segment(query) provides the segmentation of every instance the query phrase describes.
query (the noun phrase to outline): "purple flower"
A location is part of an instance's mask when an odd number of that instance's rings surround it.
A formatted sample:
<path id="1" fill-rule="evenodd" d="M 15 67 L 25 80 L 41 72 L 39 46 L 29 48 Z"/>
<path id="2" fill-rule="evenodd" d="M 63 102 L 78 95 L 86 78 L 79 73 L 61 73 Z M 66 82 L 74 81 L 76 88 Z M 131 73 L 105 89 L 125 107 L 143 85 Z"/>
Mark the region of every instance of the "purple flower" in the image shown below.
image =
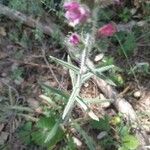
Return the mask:
<path id="1" fill-rule="evenodd" d="M 74 9 L 80 7 L 79 3 L 77 2 L 65 2 L 64 5 L 64 9 L 67 11 L 71 9 Z"/>
<path id="2" fill-rule="evenodd" d="M 74 26 L 80 23 L 84 23 L 88 18 L 90 14 L 89 15 L 89 10 L 85 7 L 81 5 L 77 2 L 67 2 L 64 4 L 64 8 L 66 11 L 65 16 L 69 22 L 70 25 L 73 26 Z"/>
<path id="3" fill-rule="evenodd" d="M 80 37 L 77 33 L 73 33 L 69 38 L 69 41 L 73 46 L 77 46 L 80 42 Z"/>
<path id="4" fill-rule="evenodd" d="M 108 24 L 107 24 L 103 26 L 100 28 L 99 27 L 98 34 L 99 36 L 106 37 L 113 36 L 117 31 L 117 29 L 115 25 L 116 24 L 110 23 Z"/>

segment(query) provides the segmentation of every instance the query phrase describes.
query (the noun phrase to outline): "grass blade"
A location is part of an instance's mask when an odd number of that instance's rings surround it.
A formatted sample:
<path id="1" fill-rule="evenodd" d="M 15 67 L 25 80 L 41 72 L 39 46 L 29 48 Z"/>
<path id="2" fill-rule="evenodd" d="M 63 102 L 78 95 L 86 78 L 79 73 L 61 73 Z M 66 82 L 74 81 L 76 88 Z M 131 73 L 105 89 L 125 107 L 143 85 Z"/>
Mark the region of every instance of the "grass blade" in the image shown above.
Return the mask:
<path id="1" fill-rule="evenodd" d="M 95 150 L 96 148 L 95 144 L 92 138 L 81 128 L 79 124 L 75 123 L 74 122 L 74 126 L 75 128 L 82 137 L 84 138 L 85 142 L 87 145 L 89 149 L 90 150 Z"/>

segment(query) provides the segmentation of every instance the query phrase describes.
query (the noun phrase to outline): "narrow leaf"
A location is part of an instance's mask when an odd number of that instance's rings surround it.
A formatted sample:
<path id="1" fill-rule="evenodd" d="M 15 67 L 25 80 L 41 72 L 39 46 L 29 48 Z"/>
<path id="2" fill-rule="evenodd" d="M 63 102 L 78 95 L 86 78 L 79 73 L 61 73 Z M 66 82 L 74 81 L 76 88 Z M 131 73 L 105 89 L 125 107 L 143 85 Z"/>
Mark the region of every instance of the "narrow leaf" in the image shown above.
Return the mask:
<path id="1" fill-rule="evenodd" d="M 47 138 L 45 139 L 44 143 L 46 143 L 52 139 L 56 134 L 59 127 L 59 122 L 57 121 L 54 126 L 48 134 Z"/>
<path id="2" fill-rule="evenodd" d="M 50 60 L 51 59 L 57 63 L 67 68 L 67 69 L 71 69 L 72 70 L 77 74 L 79 73 L 79 68 L 73 65 L 68 63 L 68 62 L 63 61 L 52 56 L 50 56 Z"/>
<path id="3" fill-rule="evenodd" d="M 70 75 L 73 88 L 75 87 L 76 80 L 77 80 L 75 72 L 73 70 L 69 69 L 69 73 Z M 68 63 L 72 65 L 73 65 L 71 60 L 68 54 Z"/>
<path id="4" fill-rule="evenodd" d="M 74 126 L 75 128 L 82 137 L 84 138 L 85 142 L 87 145 L 89 149 L 90 150 L 95 150 L 96 147 L 94 142 L 92 138 L 81 128 L 79 124 L 75 123 Z"/>

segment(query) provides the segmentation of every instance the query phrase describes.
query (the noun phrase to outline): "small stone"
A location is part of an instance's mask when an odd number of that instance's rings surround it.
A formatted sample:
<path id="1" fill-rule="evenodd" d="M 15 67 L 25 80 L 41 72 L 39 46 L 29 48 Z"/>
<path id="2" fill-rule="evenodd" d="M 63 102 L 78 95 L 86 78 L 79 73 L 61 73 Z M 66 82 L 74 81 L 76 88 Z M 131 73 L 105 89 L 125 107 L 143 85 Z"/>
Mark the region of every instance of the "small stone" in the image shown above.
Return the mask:
<path id="1" fill-rule="evenodd" d="M 86 87 L 86 89 L 89 85 L 89 83 L 84 83 L 84 87 Z"/>
<path id="2" fill-rule="evenodd" d="M 7 75 L 4 71 L 1 75 L 2 77 L 6 77 Z"/>
<path id="3" fill-rule="evenodd" d="M 140 98 L 141 96 L 141 92 L 139 91 L 135 91 L 137 92 L 133 92 L 135 93 L 133 94 L 135 98 Z"/>
<path id="4" fill-rule="evenodd" d="M 103 53 L 96 55 L 94 61 L 97 62 L 103 59 L 104 55 Z"/>
<path id="5" fill-rule="evenodd" d="M 97 139 L 101 140 L 103 138 L 109 134 L 105 131 L 103 131 L 99 133 L 97 137 Z"/>
<path id="6" fill-rule="evenodd" d="M 79 147 L 83 146 L 82 145 L 82 143 L 78 138 L 74 137 L 73 138 L 73 142 Z"/>

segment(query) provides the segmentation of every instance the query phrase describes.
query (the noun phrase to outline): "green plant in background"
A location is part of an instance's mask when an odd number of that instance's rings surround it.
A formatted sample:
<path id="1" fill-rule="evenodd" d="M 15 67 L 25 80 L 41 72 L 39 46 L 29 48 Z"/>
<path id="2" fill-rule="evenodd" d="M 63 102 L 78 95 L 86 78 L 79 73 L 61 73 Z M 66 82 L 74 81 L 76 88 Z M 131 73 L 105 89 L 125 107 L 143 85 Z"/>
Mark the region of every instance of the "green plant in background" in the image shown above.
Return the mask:
<path id="1" fill-rule="evenodd" d="M 31 135 L 33 131 L 32 130 L 32 122 L 28 122 L 24 124 L 25 125 L 20 126 L 20 129 L 18 133 L 19 138 L 21 138 L 22 142 L 23 142 L 28 145 L 28 144 L 32 144 Z"/>
<path id="2" fill-rule="evenodd" d="M 125 22 L 127 22 L 131 20 L 132 14 L 131 15 L 130 8 L 129 10 L 126 6 L 121 13 L 119 15 L 120 19 L 124 21 Z"/>
<path id="3" fill-rule="evenodd" d="M 132 33 L 120 32 L 116 34 L 117 38 L 117 40 L 118 38 L 121 44 L 119 48 L 118 49 L 118 50 L 120 54 L 126 56 L 124 57 L 128 56 L 129 57 L 133 55 L 135 50 L 136 50 L 137 45 L 136 44 L 136 39 L 134 33 L 130 32 Z"/>
<path id="4" fill-rule="evenodd" d="M 53 117 L 47 118 L 44 117 L 40 118 L 40 119 L 37 123 L 35 127 L 35 129 L 36 131 L 32 133 L 32 139 L 36 144 L 48 147 L 50 149 L 52 149 L 55 145 L 55 144 L 61 140 L 63 140 L 64 134 L 64 133 L 61 127 L 60 126 L 59 120 L 56 120 L 53 115 Z"/>
<path id="5" fill-rule="evenodd" d="M 12 0 L 9 2 L 9 6 L 14 9 L 19 11 L 24 12 L 30 15 L 33 15 L 37 17 L 42 15 L 43 11 L 42 7 L 41 2 L 40 0 Z"/>
<path id="6" fill-rule="evenodd" d="M 38 28 L 36 28 L 33 32 L 35 37 L 35 41 L 36 40 L 40 42 L 42 42 L 44 37 L 43 32 Z"/>
<path id="7" fill-rule="evenodd" d="M 22 76 L 24 71 L 24 69 L 20 67 L 21 68 L 17 68 L 13 70 L 11 74 L 11 78 L 14 80 L 22 80 Z"/>
<path id="8" fill-rule="evenodd" d="M 19 132 L 18 134 L 21 139 L 27 144 L 32 144 L 34 143 L 43 147 L 47 147 L 49 149 L 53 149 L 53 147 L 55 147 L 58 142 L 64 139 L 64 132 L 60 126 L 59 125 L 59 121 L 54 118 L 54 115 L 53 117 L 46 118 L 48 117 L 42 117 L 37 121 L 35 125 L 34 125 L 30 122 L 28 122 L 21 127 Z"/>
<path id="9" fill-rule="evenodd" d="M 139 141 L 134 135 L 130 134 L 130 128 L 126 126 L 125 126 L 121 127 L 121 128 L 119 132 L 121 144 L 121 147 L 119 147 L 119 150 L 136 150 L 139 145 Z"/>

